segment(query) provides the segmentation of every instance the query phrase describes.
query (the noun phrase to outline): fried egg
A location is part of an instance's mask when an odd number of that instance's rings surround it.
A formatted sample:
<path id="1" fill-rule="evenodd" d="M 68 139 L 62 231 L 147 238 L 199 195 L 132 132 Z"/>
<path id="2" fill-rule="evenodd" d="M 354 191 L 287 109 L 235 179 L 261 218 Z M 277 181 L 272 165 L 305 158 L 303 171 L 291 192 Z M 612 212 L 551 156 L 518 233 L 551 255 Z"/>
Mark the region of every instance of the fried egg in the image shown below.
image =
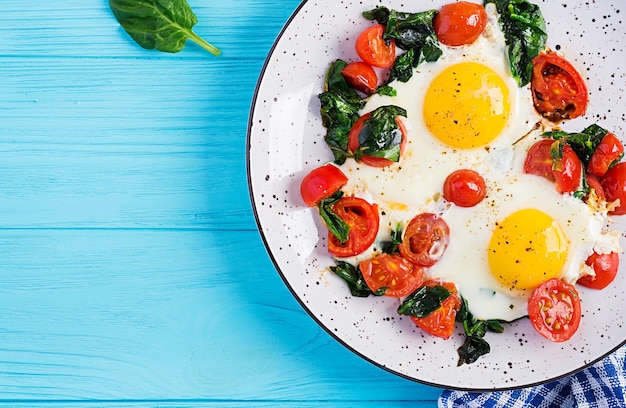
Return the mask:
<path id="1" fill-rule="evenodd" d="M 381 226 L 377 240 L 371 248 L 351 260 L 356 263 L 379 253 L 380 241 L 389 240 L 389 232 L 399 223 L 407 224 L 417 214 L 427 212 L 439 214 L 450 227 L 450 243 L 442 258 L 425 272 L 429 277 L 454 282 L 476 318 L 510 321 L 527 315 L 527 302 L 533 288 L 554 276 L 573 283 L 584 273 L 584 261 L 596 249 L 604 253 L 620 249 L 617 235 L 605 230 L 606 212 L 596 211 L 580 200 L 557 192 L 552 182 L 523 172 L 526 153 L 542 132 L 542 118 L 534 110 L 529 86 L 519 88 L 510 71 L 504 36 L 499 27 L 495 8 L 489 3 L 486 8 L 489 18 L 485 31 L 473 44 L 460 47 L 441 46 L 443 53 L 438 62 L 422 63 L 408 82 L 393 81 L 390 85 L 397 91 L 395 96 L 371 95 L 362 114 L 385 105 L 397 105 L 407 110 L 408 145 L 400 162 L 381 169 L 348 160 L 341 168 L 350 180 L 343 191 L 378 204 L 381 212 Z M 463 208 L 447 202 L 441 195 L 446 176 L 458 169 L 472 169 L 481 174 L 487 183 L 487 197 L 475 207 Z"/>

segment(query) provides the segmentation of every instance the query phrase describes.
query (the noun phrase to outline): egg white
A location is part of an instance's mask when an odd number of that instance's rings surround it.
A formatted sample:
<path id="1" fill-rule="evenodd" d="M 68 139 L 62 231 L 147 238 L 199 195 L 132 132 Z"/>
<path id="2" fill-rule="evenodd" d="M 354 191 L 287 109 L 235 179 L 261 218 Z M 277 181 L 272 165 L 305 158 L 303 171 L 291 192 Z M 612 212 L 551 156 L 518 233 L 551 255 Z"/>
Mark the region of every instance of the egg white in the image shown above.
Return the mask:
<path id="1" fill-rule="evenodd" d="M 540 177 L 523 173 L 523 165 L 528 148 L 538 139 L 542 129 L 542 119 L 534 109 L 529 86 L 520 88 L 511 74 L 503 34 L 498 25 L 495 9 L 490 3 L 487 7 L 489 19 L 485 31 L 473 44 L 461 47 L 442 46 L 443 54 L 437 62 L 421 64 L 407 83 L 395 81 L 390 84 L 397 92 L 396 96 L 371 96 L 362 113 L 370 112 L 380 106 L 397 105 L 407 109 L 406 126 L 409 134 L 407 148 L 400 162 L 385 168 L 374 168 L 349 160 L 341 167 L 350 180 L 343 190 L 348 195 L 354 195 L 378 204 L 381 212 L 381 226 L 377 240 L 367 251 L 348 260 L 355 263 L 379 253 L 380 241 L 388 240 L 390 231 L 400 222 L 405 225 L 416 215 L 423 212 L 433 212 L 441 215 L 450 227 L 450 243 L 442 259 L 427 271 L 428 276 L 454 282 L 462 296 L 467 299 L 470 310 L 477 318 L 512 320 L 526 316 L 529 293 L 512 291 L 498 282 L 490 271 L 487 259 L 487 248 L 496 223 L 518 209 L 533 208 L 545 212 L 558 222 L 569 241 L 569 249 L 562 276 L 567 282 L 575 282 L 584 272 L 584 260 L 597 248 L 620 250 L 614 234 L 604 231 L 606 212 L 595 211 L 577 198 L 556 193 L 554 184 Z M 444 144 L 432 135 L 424 121 L 422 104 L 431 81 L 445 69 L 460 62 L 478 62 L 494 70 L 505 82 L 510 94 L 510 116 L 504 129 L 498 137 L 486 146 L 470 149 L 456 149 Z M 461 208 L 445 201 L 441 195 L 445 178 L 455 170 L 470 168 L 478 171 L 486 180 L 488 195 L 482 202 L 472 208 Z"/>

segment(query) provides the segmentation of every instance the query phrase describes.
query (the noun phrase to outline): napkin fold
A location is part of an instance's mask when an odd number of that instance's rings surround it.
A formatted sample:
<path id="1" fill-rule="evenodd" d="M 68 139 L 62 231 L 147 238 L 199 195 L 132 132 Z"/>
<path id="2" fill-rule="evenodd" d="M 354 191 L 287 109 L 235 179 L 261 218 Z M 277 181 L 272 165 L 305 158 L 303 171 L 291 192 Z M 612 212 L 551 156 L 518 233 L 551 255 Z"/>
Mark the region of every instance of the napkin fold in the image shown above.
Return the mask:
<path id="1" fill-rule="evenodd" d="M 626 345 L 615 352 L 593 365 L 571 376 L 537 386 L 515 390 L 479 393 L 460 391 L 444 390 L 440 396 L 438 402 L 439 408 L 481 408 L 485 407 L 514 408 L 534 407 L 541 408 L 555 407 L 562 408 L 621 408 L 626 407 Z"/>

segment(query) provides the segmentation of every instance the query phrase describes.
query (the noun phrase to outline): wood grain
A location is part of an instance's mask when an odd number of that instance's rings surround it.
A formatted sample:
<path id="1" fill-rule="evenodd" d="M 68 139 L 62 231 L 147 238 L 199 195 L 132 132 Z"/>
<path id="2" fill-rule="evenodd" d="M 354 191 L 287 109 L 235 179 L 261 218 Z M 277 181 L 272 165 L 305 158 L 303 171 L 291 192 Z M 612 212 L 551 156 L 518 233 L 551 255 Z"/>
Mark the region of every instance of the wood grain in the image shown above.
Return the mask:
<path id="1" fill-rule="evenodd" d="M 190 0 L 199 20 L 195 31 L 225 51 L 218 59 L 191 43 L 179 54 L 164 54 L 141 49 L 132 42 L 113 18 L 106 1 L 25 2 L 3 0 L 0 51 L 0 380 L 0 406 L 226 406 L 231 407 L 434 406 L 439 390 L 394 376 L 360 359 L 335 341 L 304 312 L 280 280 L 259 238 L 248 197 L 245 156 L 248 113 L 258 75 L 272 42 L 299 2 L 295 0 Z"/>

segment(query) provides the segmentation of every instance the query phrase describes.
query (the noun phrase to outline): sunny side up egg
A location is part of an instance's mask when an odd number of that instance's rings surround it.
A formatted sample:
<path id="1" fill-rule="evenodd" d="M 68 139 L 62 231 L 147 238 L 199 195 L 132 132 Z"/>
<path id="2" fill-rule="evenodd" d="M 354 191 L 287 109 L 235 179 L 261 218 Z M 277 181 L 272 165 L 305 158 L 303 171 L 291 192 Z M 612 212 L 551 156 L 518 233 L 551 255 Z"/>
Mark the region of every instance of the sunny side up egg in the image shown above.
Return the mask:
<path id="1" fill-rule="evenodd" d="M 540 177 L 523 173 L 526 152 L 539 137 L 542 118 L 534 110 L 529 86 L 520 88 L 510 73 L 504 36 L 499 27 L 495 8 L 489 4 L 486 9 L 489 19 L 484 33 L 471 45 L 456 47 L 442 45 L 443 53 L 437 62 L 421 64 L 407 83 L 395 81 L 390 84 L 397 92 L 396 96 L 370 96 L 362 114 L 385 105 L 397 105 L 407 110 L 408 145 L 400 162 L 382 169 L 372 167 L 349 160 L 340 167 L 350 179 L 343 192 L 379 204 L 381 227 L 376 241 L 366 252 L 347 260 L 355 263 L 379 254 L 380 242 L 389 239 L 389 233 L 399 222 L 405 225 L 417 214 L 428 212 L 440 215 L 450 227 L 450 243 L 441 260 L 426 271 L 428 277 L 454 282 L 475 318 L 511 321 L 527 315 L 527 303 L 533 288 L 555 276 L 573 284 L 583 273 L 585 259 L 597 248 L 603 248 L 603 252 L 620 249 L 615 234 L 604 231 L 606 212 L 598 212 L 572 196 L 559 194 L 552 183 Z M 487 183 L 487 197 L 475 207 L 463 208 L 447 202 L 441 194 L 446 176 L 459 169 L 472 169 L 481 174 Z"/>

